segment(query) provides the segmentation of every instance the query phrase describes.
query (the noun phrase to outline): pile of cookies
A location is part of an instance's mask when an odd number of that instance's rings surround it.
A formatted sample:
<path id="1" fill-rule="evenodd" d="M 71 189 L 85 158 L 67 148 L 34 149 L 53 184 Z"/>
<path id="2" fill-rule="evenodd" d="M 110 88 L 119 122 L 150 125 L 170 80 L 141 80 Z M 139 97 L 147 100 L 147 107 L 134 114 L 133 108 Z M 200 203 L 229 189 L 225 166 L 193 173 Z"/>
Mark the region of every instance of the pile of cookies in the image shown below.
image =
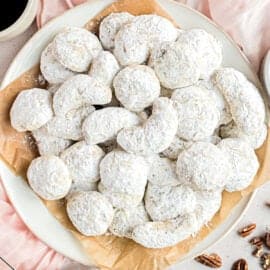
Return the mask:
<path id="1" fill-rule="evenodd" d="M 65 198 L 68 216 L 78 231 L 87 236 L 94 236 L 111 233 L 120 237 L 127 237 L 148 248 L 161 248 L 173 245 L 195 234 L 211 220 L 221 205 L 223 189 L 231 192 L 241 190 L 249 186 L 257 172 L 259 165 L 254 149 L 261 147 L 267 134 L 264 103 L 256 87 L 240 72 L 232 68 L 222 66 L 222 45 L 216 38 L 202 29 L 183 30 L 176 28 L 168 19 L 155 15 L 136 16 L 124 12 L 109 14 L 100 24 L 98 36 L 82 28 L 70 27 L 57 34 L 41 54 L 40 70 L 48 84 L 47 89 L 34 88 L 21 91 L 14 102 L 10 111 L 11 124 L 18 132 L 31 131 L 41 156 L 32 161 L 27 172 L 28 184 L 42 199 L 57 200 Z"/>

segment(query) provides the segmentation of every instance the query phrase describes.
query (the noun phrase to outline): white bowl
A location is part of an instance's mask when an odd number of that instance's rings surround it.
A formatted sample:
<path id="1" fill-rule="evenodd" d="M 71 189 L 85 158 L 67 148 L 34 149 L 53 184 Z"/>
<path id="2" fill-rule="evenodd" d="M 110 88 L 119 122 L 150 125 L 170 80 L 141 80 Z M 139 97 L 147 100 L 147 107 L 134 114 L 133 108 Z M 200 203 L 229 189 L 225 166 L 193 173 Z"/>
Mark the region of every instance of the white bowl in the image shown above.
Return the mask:
<path id="1" fill-rule="evenodd" d="M 20 34 L 26 30 L 30 25 L 33 21 L 36 15 L 37 11 L 38 4 L 38 0 L 28 0 L 27 4 L 23 12 L 19 18 L 11 25 L 7 28 L 1 31 L 0 32 L 0 41 L 4 41 L 12 38 Z"/>
<path id="2" fill-rule="evenodd" d="M 263 61 L 262 67 L 261 70 L 261 78 L 264 84 L 264 86 L 268 94 L 269 97 L 270 95 L 270 50 L 268 50 Z"/>

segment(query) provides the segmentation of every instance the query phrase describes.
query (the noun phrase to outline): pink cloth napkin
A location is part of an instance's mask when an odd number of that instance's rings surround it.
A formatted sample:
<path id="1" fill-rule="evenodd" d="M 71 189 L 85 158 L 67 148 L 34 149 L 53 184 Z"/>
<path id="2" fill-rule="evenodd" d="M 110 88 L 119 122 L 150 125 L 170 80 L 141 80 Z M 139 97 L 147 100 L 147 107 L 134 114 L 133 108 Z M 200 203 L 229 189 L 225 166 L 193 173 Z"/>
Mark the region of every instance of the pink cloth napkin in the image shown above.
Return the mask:
<path id="1" fill-rule="evenodd" d="M 258 71 L 261 60 L 267 50 L 270 49 L 270 22 L 269 18 L 270 12 L 270 0 L 178 0 L 198 10 L 203 13 L 225 29 L 241 47 L 253 65 L 255 70 Z M 18 270 L 55 270 L 60 269 L 64 270 L 83 269 L 83 267 L 76 265 L 65 258 L 48 247 L 34 236 L 23 223 L 13 208 L 6 195 L 0 181 L 0 255 Z M 84 2 L 86 0 L 40 0 L 40 4 L 37 16 L 37 24 L 39 28 L 52 18 L 62 13 L 66 10 Z"/>

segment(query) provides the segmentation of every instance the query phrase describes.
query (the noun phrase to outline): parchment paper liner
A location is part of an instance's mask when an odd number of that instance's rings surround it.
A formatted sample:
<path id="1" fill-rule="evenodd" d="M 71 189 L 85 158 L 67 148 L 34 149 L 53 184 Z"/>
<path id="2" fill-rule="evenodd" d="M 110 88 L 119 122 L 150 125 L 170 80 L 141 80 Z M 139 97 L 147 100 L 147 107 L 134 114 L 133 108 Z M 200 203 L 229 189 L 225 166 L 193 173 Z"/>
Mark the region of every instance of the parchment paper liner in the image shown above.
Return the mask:
<path id="1" fill-rule="evenodd" d="M 270 160 L 269 141 L 269 136 L 262 147 L 256 152 L 261 165 L 259 170 L 252 184 L 246 189 L 240 192 L 229 193 L 223 192 L 223 198 L 222 207 L 209 224 L 209 226 L 202 228 L 196 237 L 185 240 L 173 247 L 161 249 L 147 249 L 128 239 L 111 236 L 91 237 L 86 237 L 77 232 L 70 222 L 66 215 L 63 201 L 44 201 L 45 205 L 56 218 L 67 228 L 72 231 L 87 253 L 94 262 L 102 269 L 111 269 L 132 270 L 139 269 L 148 270 L 163 269 L 174 263 L 178 260 L 223 222 L 237 203 L 245 196 L 267 181 L 270 177 L 270 172 L 268 164 Z M 10 127 L 9 110 L 18 92 L 28 88 L 39 86 L 38 78 L 39 68 L 36 66 L 22 75 L 8 86 L 0 92 L 0 153 L 2 159 L 19 175 L 25 177 L 27 168 L 32 159 L 37 156 L 37 151 L 30 135 L 26 133 L 19 133 Z M 143 0 L 139 1 L 129 0 L 121 0 L 111 5 L 86 24 L 86 28 L 96 33 L 100 19 L 112 12 L 127 11 L 135 15 L 153 13 L 161 15 L 169 18 L 169 16 L 159 7 L 157 3 L 151 0 Z"/>

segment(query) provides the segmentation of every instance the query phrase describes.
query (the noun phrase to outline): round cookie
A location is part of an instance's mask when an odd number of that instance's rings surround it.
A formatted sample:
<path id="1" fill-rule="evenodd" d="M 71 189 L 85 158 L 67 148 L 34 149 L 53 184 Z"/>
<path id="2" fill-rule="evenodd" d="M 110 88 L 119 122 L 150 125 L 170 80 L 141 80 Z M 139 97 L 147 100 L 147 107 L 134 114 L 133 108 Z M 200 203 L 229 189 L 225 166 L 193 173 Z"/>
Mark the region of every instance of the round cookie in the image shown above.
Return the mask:
<path id="1" fill-rule="evenodd" d="M 226 184 L 227 179 L 230 177 L 231 167 L 228 156 L 216 146 L 210 143 L 204 142 L 196 142 L 186 150 L 182 151 L 179 155 L 177 160 L 176 171 L 180 182 L 184 184 L 189 184 L 193 185 L 202 190 L 218 190 L 223 188 Z"/>
<path id="2" fill-rule="evenodd" d="M 57 200 L 65 197 L 68 193 L 71 186 L 71 178 L 68 169 L 64 163 L 61 159 L 55 156 L 43 156 L 37 158 L 32 161 L 27 171 L 27 176 L 29 184 L 34 191 L 41 197 L 46 200 Z"/>
<path id="3" fill-rule="evenodd" d="M 121 12 L 117 13 L 112 13 L 103 19 L 100 24 L 99 29 L 99 37 L 104 48 L 109 50 L 113 50 L 115 37 L 117 33 L 123 25 L 131 21 L 134 17 L 134 16 L 127 12 Z"/>
<path id="4" fill-rule="evenodd" d="M 106 232 L 112 221 L 114 213 L 112 205 L 108 201 L 103 195 L 95 191 L 83 192 L 82 191 L 73 194 L 72 196 L 68 197 L 67 204 L 67 213 L 71 221 L 78 231 L 87 236 L 95 236 L 104 234 Z"/>
<path id="5" fill-rule="evenodd" d="M 249 186 L 253 179 L 256 174 L 259 167 L 259 163 L 256 155 L 254 151 L 247 142 L 241 139 L 237 138 L 229 138 L 221 141 L 217 146 L 228 155 L 231 166 L 231 174 L 229 179 L 228 177 L 225 187 L 226 190 L 230 192 L 237 191 L 241 190 Z"/>
<path id="6" fill-rule="evenodd" d="M 118 63 L 113 54 L 107 51 L 101 51 L 97 57 L 93 59 L 90 69 L 88 74 L 100 82 L 106 85 L 111 86 L 113 79 L 116 74 L 120 69 L 120 67 Z"/>
<path id="7" fill-rule="evenodd" d="M 214 101 L 208 93 L 202 89 L 196 86 L 191 86 L 179 89 L 178 89 L 173 92 L 171 99 L 174 103 L 174 106 L 178 114 L 178 128 L 177 135 L 182 138 L 186 140 L 201 140 L 212 135 L 217 127 L 220 119 L 220 113 Z"/>
<path id="8" fill-rule="evenodd" d="M 48 83 L 53 84 L 57 84 L 62 83 L 67 79 L 71 77 L 75 74 L 74 72 L 66 68 L 57 61 L 52 52 L 53 48 L 53 44 L 51 43 L 50 43 L 41 54 L 40 63 L 40 70 L 42 74 Z"/>
<path id="9" fill-rule="evenodd" d="M 52 99 L 51 95 L 47 90 L 36 88 L 31 89 L 23 90 L 18 95 L 12 105 L 10 112 L 10 116 L 11 124 L 13 128 L 20 132 L 27 131 L 32 131 L 39 128 L 48 122 L 53 116 L 52 103 Z"/>
<path id="10" fill-rule="evenodd" d="M 153 70 L 147 66 L 141 65 L 136 65 L 132 66 L 129 66 L 123 69 L 118 73 L 114 79 L 113 84 L 116 96 L 118 100 L 122 103 L 124 107 L 130 110 L 130 111 L 139 112 L 143 110 L 147 107 L 151 106 L 154 100 L 159 97 L 160 91 L 160 85 L 158 80 Z"/>
<path id="11" fill-rule="evenodd" d="M 96 57 L 102 49 L 102 47 L 98 39 L 94 34 L 87 30 L 83 28 L 75 27 L 67 27 L 64 31 L 57 34 L 52 43 L 52 52 L 57 61 L 67 68 L 75 72 L 84 72 L 88 70 L 92 59 Z"/>

